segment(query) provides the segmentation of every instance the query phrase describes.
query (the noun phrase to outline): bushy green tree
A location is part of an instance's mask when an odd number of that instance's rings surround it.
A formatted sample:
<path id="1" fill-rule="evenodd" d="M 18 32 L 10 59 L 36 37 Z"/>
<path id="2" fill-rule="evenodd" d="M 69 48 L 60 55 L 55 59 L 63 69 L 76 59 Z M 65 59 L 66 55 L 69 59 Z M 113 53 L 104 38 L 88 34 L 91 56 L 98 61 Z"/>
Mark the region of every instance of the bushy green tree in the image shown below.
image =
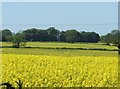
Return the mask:
<path id="1" fill-rule="evenodd" d="M 67 30 L 65 33 L 65 38 L 66 42 L 72 42 L 70 43 L 79 42 L 80 37 L 79 39 L 80 35 L 80 33 L 78 31 L 74 30 Z"/>
<path id="2" fill-rule="evenodd" d="M 59 41 L 65 42 L 66 41 L 65 38 L 65 31 L 61 31 L 60 33 L 60 37 Z"/>
<path id="3" fill-rule="evenodd" d="M 11 35 L 7 35 L 9 36 L 6 36 L 6 41 L 8 42 L 12 42 L 13 38 Z"/>
<path id="4" fill-rule="evenodd" d="M 60 34 L 59 30 L 55 29 L 55 27 L 51 27 L 47 29 L 48 34 L 49 38 L 49 41 L 58 41 L 59 40 L 59 36 Z"/>
<path id="5" fill-rule="evenodd" d="M 112 43 L 116 45 L 119 43 L 120 43 L 120 31 L 118 30 L 112 30 L 114 31 L 110 31 L 112 32 L 105 35 L 101 36 L 101 41 L 107 44 Z"/>
<path id="6" fill-rule="evenodd" d="M 18 34 L 13 35 L 12 41 L 13 43 L 13 47 L 19 48 L 23 46 L 25 46 L 26 41 L 25 38 L 25 34 L 21 33 L 16 33 Z"/>
<path id="7" fill-rule="evenodd" d="M 8 36 L 12 36 L 12 32 L 8 29 L 4 29 L 3 31 L 2 29 L 2 40 L 3 42 L 7 41 L 6 37 Z"/>

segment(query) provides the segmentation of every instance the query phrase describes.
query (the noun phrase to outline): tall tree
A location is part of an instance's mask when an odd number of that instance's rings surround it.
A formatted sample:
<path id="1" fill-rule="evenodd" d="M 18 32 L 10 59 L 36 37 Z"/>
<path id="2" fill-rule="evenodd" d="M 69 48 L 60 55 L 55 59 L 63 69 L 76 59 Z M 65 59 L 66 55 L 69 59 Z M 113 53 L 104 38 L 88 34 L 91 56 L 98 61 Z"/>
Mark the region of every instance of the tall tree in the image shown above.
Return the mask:
<path id="1" fill-rule="evenodd" d="M 22 32 L 25 34 L 25 39 L 28 41 L 38 41 L 39 37 L 39 33 L 38 29 L 34 28 L 30 28 L 32 29 L 28 29 Z"/>
<path id="2" fill-rule="evenodd" d="M 80 37 L 79 39 L 80 35 L 81 34 L 77 31 L 73 29 L 74 30 L 67 30 L 65 33 L 65 38 L 66 42 L 72 42 L 70 43 L 79 42 Z"/>
<path id="3" fill-rule="evenodd" d="M 49 41 L 58 41 L 60 36 L 60 34 L 59 30 L 55 29 L 55 27 L 51 27 L 47 29 L 49 37 Z"/>
<path id="4" fill-rule="evenodd" d="M 2 40 L 3 42 L 7 41 L 6 38 L 8 36 L 12 36 L 12 32 L 10 30 L 6 29 L 5 29 L 3 30 L 2 31 Z"/>
<path id="5" fill-rule="evenodd" d="M 65 31 L 61 31 L 60 34 L 60 41 L 65 42 L 66 41 L 65 38 Z"/>
<path id="6" fill-rule="evenodd" d="M 112 32 L 105 35 L 101 36 L 101 41 L 106 43 L 107 44 L 112 43 L 116 45 L 116 44 L 120 43 L 120 31 L 118 30 L 112 30 L 114 31 L 110 31 Z"/>
<path id="7" fill-rule="evenodd" d="M 13 41 L 12 39 L 13 44 L 13 47 L 19 48 L 23 46 L 25 46 L 26 41 L 25 38 L 25 34 L 21 33 L 16 33 L 18 34 L 13 35 Z"/>
<path id="8" fill-rule="evenodd" d="M 111 32 L 112 37 L 113 35 L 112 39 L 112 43 L 117 44 L 119 41 L 120 43 L 120 31 L 118 30 L 114 30 L 112 31 Z"/>

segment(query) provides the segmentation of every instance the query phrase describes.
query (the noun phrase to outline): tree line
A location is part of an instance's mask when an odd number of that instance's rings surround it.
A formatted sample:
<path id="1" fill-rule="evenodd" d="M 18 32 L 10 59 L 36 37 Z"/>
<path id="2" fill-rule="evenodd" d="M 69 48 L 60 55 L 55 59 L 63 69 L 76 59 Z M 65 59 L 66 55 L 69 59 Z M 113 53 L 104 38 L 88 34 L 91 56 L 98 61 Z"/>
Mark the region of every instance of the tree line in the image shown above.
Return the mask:
<path id="1" fill-rule="evenodd" d="M 112 30 L 111 32 L 106 34 L 106 35 L 101 36 L 101 41 L 107 44 L 114 43 L 112 44 L 116 44 L 120 43 L 120 30 Z"/>
<path id="2" fill-rule="evenodd" d="M 3 29 L 0 33 L 1 35 L 2 33 L 2 37 L 1 41 L 6 42 L 13 42 L 13 46 L 20 47 L 20 46 L 24 46 L 24 43 L 28 41 L 32 41 L 33 42 L 37 41 L 44 42 L 51 42 L 55 41 L 60 42 L 68 42 L 72 43 L 77 42 L 81 42 L 96 43 L 100 41 L 105 43 L 107 44 L 114 43 L 114 44 L 118 43 L 118 39 L 120 35 L 120 31 L 118 30 L 113 30 L 112 32 L 105 35 L 104 36 L 100 36 L 98 33 L 94 32 L 88 32 L 82 31 L 80 32 L 74 29 L 64 31 L 60 31 L 54 27 L 50 27 L 47 29 L 39 29 L 35 28 L 27 29 L 21 32 L 16 33 L 16 34 L 11 32 L 9 29 Z"/>
<path id="3" fill-rule="evenodd" d="M 29 41 L 43 41 L 41 42 L 48 41 L 46 42 L 50 41 L 54 41 L 67 42 L 72 42 L 70 43 L 79 42 L 89 42 L 98 43 L 96 42 L 100 41 L 100 37 L 99 34 L 98 34 L 94 32 L 83 32 L 85 31 L 81 32 L 76 31 L 78 30 L 73 29 L 65 31 L 60 31 L 53 27 L 51 27 L 47 29 L 40 29 L 34 28 L 25 30 L 21 32 L 15 34 L 10 31 L 11 30 L 6 29 L 2 30 L 2 41 L 4 42 L 8 41 L 12 41 L 12 38 L 15 39 L 14 36 L 17 35 L 21 35 L 19 34 L 24 35 L 20 37 L 24 37 L 24 40 Z"/>

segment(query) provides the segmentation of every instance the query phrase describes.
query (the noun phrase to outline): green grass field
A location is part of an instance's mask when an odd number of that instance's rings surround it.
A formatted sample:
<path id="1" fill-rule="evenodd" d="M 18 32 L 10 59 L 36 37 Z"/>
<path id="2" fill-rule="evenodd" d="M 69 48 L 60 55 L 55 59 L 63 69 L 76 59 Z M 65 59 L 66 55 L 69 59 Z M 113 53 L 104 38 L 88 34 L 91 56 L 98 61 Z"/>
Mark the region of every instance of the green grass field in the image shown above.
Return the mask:
<path id="1" fill-rule="evenodd" d="M 107 56 L 111 57 L 112 56 L 118 56 L 118 52 L 116 51 L 100 51 L 94 50 L 96 51 L 90 50 L 75 50 L 61 49 L 44 49 L 30 48 L 3 48 L 2 51 L 3 54 L 21 54 L 36 55 L 48 55 L 63 56 Z"/>
<path id="2" fill-rule="evenodd" d="M 2 53 L 5 54 L 22 54 L 37 55 L 49 55 L 64 56 L 118 56 L 118 52 L 117 51 L 109 51 L 93 50 L 84 50 L 68 49 L 49 49 L 33 48 L 2 48 Z M 109 46 L 101 44 L 90 43 L 86 44 L 88 43 L 65 43 L 49 42 L 28 42 L 26 45 L 26 47 L 42 47 L 47 48 L 45 47 L 56 48 L 65 48 L 63 47 L 70 48 L 97 48 L 106 49 L 110 50 L 111 49 L 115 49 L 115 50 L 118 48 L 114 46 Z M 3 42 L 2 45 L 3 46 L 12 46 L 12 43 L 7 43 Z"/>
<path id="3" fill-rule="evenodd" d="M 109 49 L 118 49 L 118 48 L 114 46 L 110 46 L 98 43 L 68 43 L 54 42 L 27 42 L 26 45 L 26 47 L 44 47 L 57 48 L 66 48 L 64 47 L 69 48 L 96 48 Z M 2 45 L 3 46 L 12 46 L 12 43 L 3 42 Z"/>

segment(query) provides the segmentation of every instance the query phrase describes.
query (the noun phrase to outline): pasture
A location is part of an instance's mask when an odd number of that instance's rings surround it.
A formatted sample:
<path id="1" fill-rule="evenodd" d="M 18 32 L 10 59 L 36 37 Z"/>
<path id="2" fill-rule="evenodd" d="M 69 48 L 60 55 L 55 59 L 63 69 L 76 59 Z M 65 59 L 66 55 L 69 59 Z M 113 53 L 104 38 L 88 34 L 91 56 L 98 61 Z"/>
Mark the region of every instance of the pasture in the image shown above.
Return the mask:
<path id="1" fill-rule="evenodd" d="M 107 50 L 112 49 L 110 50 L 114 49 L 113 50 L 119 49 L 117 47 L 113 46 L 106 45 L 102 43 L 66 43 L 62 42 L 64 43 L 60 42 L 27 42 L 26 45 L 26 47 L 42 47 L 46 48 L 44 47 L 48 48 L 46 47 L 53 48 L 97 48 L 101 49 L 99 48 L 104 49 L 109 49 Z M 12 43 L 8 42 L 2 42 L 1 45 L 4 46 L 12 46 Z"/>

